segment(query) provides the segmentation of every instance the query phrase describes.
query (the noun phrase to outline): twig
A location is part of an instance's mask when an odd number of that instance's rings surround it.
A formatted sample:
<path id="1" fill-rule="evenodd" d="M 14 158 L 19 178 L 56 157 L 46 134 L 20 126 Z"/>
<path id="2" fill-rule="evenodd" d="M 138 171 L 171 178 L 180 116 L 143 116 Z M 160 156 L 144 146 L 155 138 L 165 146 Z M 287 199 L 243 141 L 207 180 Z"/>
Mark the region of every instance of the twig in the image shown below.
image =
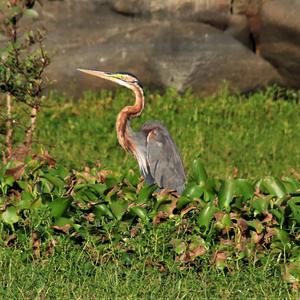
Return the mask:
<path id="1" fill-rule="evenodd" d="M 3 155 L 4 158 L 5 156 L 4 163 L 11 158 L 12 154 L 12 148 L 13 140 L 12 142 L 13 136 L 13 128 L 12 109 L 12 97 L 10 93 L 7 93 L 6 99 L 7 109 L 6 129 L 6 155 Z"/>
<path id="2" fill-rule="evenodd" d="M 27 128 L 25 132 L 25 140 L 24 144 L 29 153 L 30 148 L 31 150 L 33 134 L 36 126 L 36 120 L 38 112 L 39 112 L 40 106 L 38 102 L 37 100 L 37 102 L 32 108 L 30 118 L 30 124 Z"/>

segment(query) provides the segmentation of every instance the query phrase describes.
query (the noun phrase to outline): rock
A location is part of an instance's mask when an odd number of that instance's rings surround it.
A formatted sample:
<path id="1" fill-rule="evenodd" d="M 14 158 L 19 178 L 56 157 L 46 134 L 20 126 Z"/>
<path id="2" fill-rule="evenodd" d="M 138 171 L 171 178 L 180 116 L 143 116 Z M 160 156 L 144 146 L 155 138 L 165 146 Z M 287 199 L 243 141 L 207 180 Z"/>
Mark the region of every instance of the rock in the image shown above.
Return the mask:
<path id="1" fill-rule="evenodd" d="M 184 87 L 186 88 L 190 87 L 196 94 L 205 95 L 215 93 L 223 85 L 224 81 L 228 82 L 231 89 L 235 91 L 249 92 L 263 87 L 273 83 L 281 84 L 281 79 L 278 73 L 273 66 L 243 46 L 231 37 L 223 34 L 219 35 L 212 35 L 208 36 L 206 42 L 202 47 L 199 57 L 194 63 L 193 69 L 189 77 L 186 81 Z"/>
<path id="2" fill-rule="evenodd" d="M 261 55 L 275 67 L 284 79 L 284 84 L 291 87 L 300 88 L 300 4 L 300 0 L 271 0 L 263 2 L 260 14 L 261 18 L 261 28 L 260 32 L 261 50 Z"/>
<path id="3" fill-rule="evenodd" d="M 300 18 L 300 2 L 296 0 L 161 0 L 66 0 L 62 1 L 45 1 L 43 9 L 40 13 L 41 21 L 48 30 L 46 47 L 53 56 L 53 61 L 48 70 L 47 75 L 55 88 L 73 95 L 78 95 L 86 88 L 97 90 L 103 87 L 116 87 L 105 81 L 86 76 L 76 71 L 77 67 L 113 71 L 128 71 L 137 75 L 146 86 L 161 88 L 172 86 L 181 91 L 191 87 L 200 95 L 213 93 L 221 86 L 224 80 L 228 80 L 234 90 L 248 91 L 275 82 L 284 83 L 288 86 L 300 87 L 300 46 Z"/>
<path id="4" fill-rule="evenodd" d="M 147 16 L 153 19 L 170 20 L 182 20 L 190 22 L 195 21 L 209 24 L 221 29 L 225 29 L 227 25 L 230 14 L 230 1 L 226 0 L 167 0 L 163 1 L 159 0 L 112 0 L 110 3 L 113 10 L 119 13 L 127 15 L 143 16 Z"/>
<path id="5" fill-rule="evenodd" d="M 154 22 L 129 31 L 124 34 L 117 34 L 104 41 L 74 50 L 57 57 L 51 67 L 51 72 L 57 72 L 61 66 L 68 65 L 68 69 L 61 69 L 59 75 L 64 83 L 68 77 L 68 82 L 73 82 L 68 86 L 64 85 L 64 89 L 72 93 L 79 93 L 85 89 L 98 90 L 102 87 L 114 87 L 109 83 L 99 79 L 83 75 L 76 72 L 76 67 L 89 68 L 107 71 L 128 71 L 136 74 L 145 85 L 150 87 L 163 88 L 170 86 L 182 91 L 190 87 L 201 96 L 216 92 L 222 85 L 225 80 L 229 81 L 231 87 L 235 90 L 248 91 L 272 82 L 280 82 L 280 78 L 273 67 L 244 47 L 232 37 L 208 25 L 192 23 L 185 23 L 184 27 L 176 23 L 168 23 Z"/>

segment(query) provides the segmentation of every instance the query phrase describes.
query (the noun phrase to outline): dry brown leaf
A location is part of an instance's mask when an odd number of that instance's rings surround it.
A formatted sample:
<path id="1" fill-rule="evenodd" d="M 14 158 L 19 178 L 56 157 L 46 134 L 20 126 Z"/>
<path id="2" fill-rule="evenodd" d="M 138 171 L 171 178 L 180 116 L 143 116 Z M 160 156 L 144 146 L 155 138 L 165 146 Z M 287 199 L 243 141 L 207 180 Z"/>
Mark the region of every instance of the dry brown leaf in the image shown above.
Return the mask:
<path id="1" fill-rule="evenodd" d="M 237 224 L 241 231 L 244 232 L 248 229 L 248 226 L 247 221 L 242 218 L 239 218 L 237 222 Z"/>
<path id="2" fill-rule="evenodd" d="M 95 218 L 95 214 L 94 213 L 90 213 L 88 214 L 84 217 L 87 221 L 91 223 L 94 222 Z"/>
<path id="3" fill-rule="evenodd" d="M 253 231 L 251 235 L 251 240 L 256 244 L 258 244 L 260 242 L 264 235 L 263 233 L 259 234 L 257 234 L 257 233 Z"/>
<path id="4" fill-rule="evenodd" d="M 181 211 L 181 216 L 185 215 L 186 214 L 190 211 L 197 208 L 195 207 L 197 206 L 189 206 L 187 207 Z"/>
<path id="5" fill-rule="evenodd" d="M 194 249 L 189 252 L 190 257 L 193 258 L 203 255 L 206 253 L 206 250 L 204 246 L 200 246 Z"/>
<path id="6" fill-rule="evenodd" d="M 166 219 L 168 216 L 168 214 L 162 211 L 159 211 L 155 217 L 153 219 L 152 223 L 155 225 L 160 223 L 162 219 Z"/>
<path id="7" fill-rule="evenodd" d="M 31 239 L 32 243 L 32 247 L 34 256 L 39 257 L 40 257 L 40 250 L 41 242 L 39 238 L 38 237 L 37 233 L 33 232 L 32 235 Z"/>
<path id="8" fill-rule="evenodd" d="M 55 225 L 50 228 L 52 228 L 59 231 L 66 233 L 70 230 L 71 226 L 70 224 L 66 224 L 63 226 L 59 226 Z"/>
<path id="9" fill-rule="evenodd" d="M 6 176 L 13 176 L 15 180 L 18 180 L 23 174 L 25 170 L 25 163 L 24 165 L 23 163 L 13 168 L 8 169 L 5 173 Z"/>

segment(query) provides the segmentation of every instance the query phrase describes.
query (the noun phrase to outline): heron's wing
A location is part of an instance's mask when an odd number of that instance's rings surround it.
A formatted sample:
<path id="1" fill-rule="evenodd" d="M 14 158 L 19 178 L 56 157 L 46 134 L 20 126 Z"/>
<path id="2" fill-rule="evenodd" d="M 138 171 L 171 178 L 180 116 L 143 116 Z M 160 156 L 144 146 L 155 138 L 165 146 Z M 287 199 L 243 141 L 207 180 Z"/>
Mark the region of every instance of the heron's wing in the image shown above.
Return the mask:
<path id="1" fill-rule="evenodd" d="M 155 180 L 156 184 L 157 184 L 162 188 L 166 188 L 173 189 L 180 193 L 184 190 L 185 174 L 183 166 L 182 161 L 174 143 L 169 134 L 165 128 L 155 128 L 148 132 L 146 146 L 147 150 L 147 161 L 151 175 Z"/>

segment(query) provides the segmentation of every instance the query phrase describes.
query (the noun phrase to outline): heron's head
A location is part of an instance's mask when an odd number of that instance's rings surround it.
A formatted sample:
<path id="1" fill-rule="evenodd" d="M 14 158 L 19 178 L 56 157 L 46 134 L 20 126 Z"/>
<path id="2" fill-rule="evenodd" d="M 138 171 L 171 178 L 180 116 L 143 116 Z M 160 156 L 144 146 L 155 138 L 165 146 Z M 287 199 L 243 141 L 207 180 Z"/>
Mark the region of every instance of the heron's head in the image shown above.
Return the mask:
<path id="1" fill-rule="evenodd" d="M 116 73 L 97 71 L 95 70 L 79 69 L 78 70 L 87 74 L 105 79 L 126 87 L 130 89 L 134 89 L 134 87 L 138 87 L 136 86 L 142 87 L 138 79 L 132 74 L 124 72 L 116 72 Z"/>

